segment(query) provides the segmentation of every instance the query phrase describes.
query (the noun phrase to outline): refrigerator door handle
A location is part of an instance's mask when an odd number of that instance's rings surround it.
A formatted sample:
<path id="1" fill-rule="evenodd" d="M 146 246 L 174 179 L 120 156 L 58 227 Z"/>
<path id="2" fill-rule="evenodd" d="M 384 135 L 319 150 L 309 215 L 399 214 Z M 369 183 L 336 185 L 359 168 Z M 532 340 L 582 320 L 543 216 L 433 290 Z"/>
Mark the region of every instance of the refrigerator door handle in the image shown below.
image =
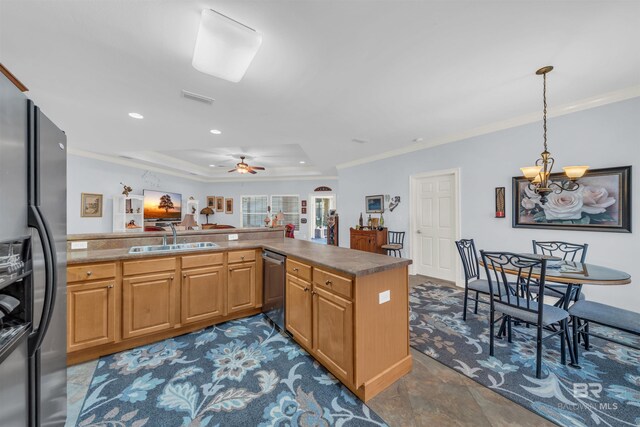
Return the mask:
<path id="1" fill-rule="evenodd" d="M 28 225 L 36 230 L 42 243 L 45 266 L 45 293 L 43 306 L 43 310 L 39 326 L 29 337 L 29 355 L 33 356 L 40 347 L 49 326 L 53 312 L 56 297 L 57 265 L 56 255 L 51 237 L 50 229 L 46 220 L 37 206 L 29 206 Z"/>

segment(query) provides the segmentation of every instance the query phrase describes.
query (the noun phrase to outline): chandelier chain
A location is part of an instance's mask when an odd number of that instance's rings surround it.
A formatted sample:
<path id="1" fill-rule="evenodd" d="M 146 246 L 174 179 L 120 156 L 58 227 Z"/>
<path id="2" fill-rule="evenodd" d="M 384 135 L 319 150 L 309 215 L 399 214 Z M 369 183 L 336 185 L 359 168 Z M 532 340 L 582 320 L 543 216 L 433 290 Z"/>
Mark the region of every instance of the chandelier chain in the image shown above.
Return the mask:
<path id="1" fill-rule="evenodd" d="M 547 144 L 547 111 L 546 88 L 546 74 L 547 73 L 543 74 L 543 133 L 544 147 L 544 151 L 546 152 L 548 151 Z"/>

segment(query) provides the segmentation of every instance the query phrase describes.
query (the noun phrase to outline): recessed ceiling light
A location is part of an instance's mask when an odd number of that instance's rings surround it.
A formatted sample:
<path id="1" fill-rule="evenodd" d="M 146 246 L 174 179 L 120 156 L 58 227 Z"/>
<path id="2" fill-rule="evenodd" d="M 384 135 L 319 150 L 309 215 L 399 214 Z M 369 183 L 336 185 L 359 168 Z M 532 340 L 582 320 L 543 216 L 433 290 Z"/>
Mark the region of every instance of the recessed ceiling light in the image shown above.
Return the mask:
<path id="1" fill-rule="evenodd" d="M 143 115 L 135 112 L 132 112 L 128 114 L 131 118 L 138 119 L 143 119 L 144 117 Z"/>
<path id="2" fill-rule="evenodd" d="M 220 130 L 215 129 L 211 129 L 210 132 L 211 133 L 215 135 L 218 135 L 222 133 Z"/>
<path id="3" fill-rule="evenodd" d="M 216 167 L 216 165 L 214 164 L 210 164 L 209 167 Z"/>
<path id="4" fill-rule="evenodd" d="M 303 161 L 298 162 L 301 164 L 305 164 L 307 162 Z"/>
<path id="5" fill-rule="evenodd" d="M 414 142 L 416 143 L 424 141 L 423 140 L 423 138 L 421 137 L 417 137 L 419 138 L 414 138 L 413 141 Z"/>

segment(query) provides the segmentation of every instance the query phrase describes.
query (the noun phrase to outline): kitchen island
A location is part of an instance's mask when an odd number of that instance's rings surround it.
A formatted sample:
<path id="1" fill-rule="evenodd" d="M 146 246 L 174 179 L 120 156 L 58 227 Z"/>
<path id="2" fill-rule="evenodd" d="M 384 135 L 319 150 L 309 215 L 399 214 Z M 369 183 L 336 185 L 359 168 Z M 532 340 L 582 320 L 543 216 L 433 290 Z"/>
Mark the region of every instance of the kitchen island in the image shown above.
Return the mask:
<path id="1" fill-rule="evenodd" d="M 365 402 L 410 370 L 408 302 L 408 267 L 410 260 L 285 238 L 280 234 L 255 231 L 242 240 L 230 241 L 216 237 L 216 248 L 148 254 L 130 254 L 127 245 L 113 244 L 90 245 L 89 250 L 69 251 L 68 258 L 68 362 L 76 363 L 200 329 L 218 323 L 260 313 L 263 299 L 261 250 L 266 249 L 286 256 L 286 329 L 301 346 Z M 182 239 L 208 240 L 201 232 L 192 236 L 181 234 Z M 162 237 L 145 235 L 145 240 Z"/>

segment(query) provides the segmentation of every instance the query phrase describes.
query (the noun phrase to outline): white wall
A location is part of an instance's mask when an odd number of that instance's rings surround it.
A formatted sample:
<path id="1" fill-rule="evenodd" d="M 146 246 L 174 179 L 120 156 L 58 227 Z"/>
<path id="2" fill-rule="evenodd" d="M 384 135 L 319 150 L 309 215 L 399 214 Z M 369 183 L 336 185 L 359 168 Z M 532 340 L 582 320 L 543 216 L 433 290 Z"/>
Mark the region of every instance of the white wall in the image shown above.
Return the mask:
<path id="1" fill-rule="evenodd" d="M 632 206 L 632 223 L 635 228 L 634 233 L 620 233 L 511 228 L 511 177 L 520 174 L 519 167 L 532 164 L 542 150 L 542 132 L 541 123 L 530 124 L 345 169 L 339 171 L 338 205 L 341 216 L 341 246 L 349 246 L 348 228 L 356 224 L 360 212 L 364 212 L 364 199 L 365 195 L 386 194 L 401 196 L 401 203 L 393 212 L 385 211 L 385 224 L 390 230 L 409 231 L 409 177 L 414 174 L 439 170 L 459 168 L 461 173 L 461 237 L 476 239 L 478 249 L 497 250 L 531 251 L 531 240 L 562 240 L 579 243 L 589 243 L 588 261 L 631 273 L 634 283 L 624 286 L 584 286 L 588 298 L 640 312 L 640 235 L 637 228 L 640 224 L 640 169 L 640 97 L 625 101 L 550 119 L 548 136 L 550 150 L 557 161 L 558 171 L 562 165 L 585 164 L 598 168 L 632 165 L 635 169 L 632 174 L 633 201 Z M 507 219 L 494 218 L 494 187 L 506 186 Z M 405 247 L 409 249 L 411 236 L 407 236 Z"/>
<path id="2" fill-rule="evenodd" d="M 84 157 L 69 155 L 67 161 L 67 200 L 68 234 L 112 232 L 112 197 L 121 193 L 122 187 L 119 183 L 123 182 L 133 187 L 133 194 L 142 194 L 142 189 L 152 189 L 180 193 L 185 201 L 190 195 L 200 201 L 200 209 L 206 206 L 206 196 L 221 196 L 234 199 L 234 214 L 218 212 L 208 218 L 210 223 L 226 224 L 241 227 L 240 199 L 241 195 L 299 195 L 301 200 L 307 200 L 314 189 L 320 186 L 329 186 L 335 193 L 339 187 L 336 180 L 254 181 L 256 182 L 203 183 L 177 177 Z M 103 218 L 82 218 L 80 214 L 81 192 L 104 194 Z M 306 226 L 302 225 L 296 237 L 305 239 L 308 232 Z M 199 216 L 200 221 L 205 222 L 205 216 Z"/>

